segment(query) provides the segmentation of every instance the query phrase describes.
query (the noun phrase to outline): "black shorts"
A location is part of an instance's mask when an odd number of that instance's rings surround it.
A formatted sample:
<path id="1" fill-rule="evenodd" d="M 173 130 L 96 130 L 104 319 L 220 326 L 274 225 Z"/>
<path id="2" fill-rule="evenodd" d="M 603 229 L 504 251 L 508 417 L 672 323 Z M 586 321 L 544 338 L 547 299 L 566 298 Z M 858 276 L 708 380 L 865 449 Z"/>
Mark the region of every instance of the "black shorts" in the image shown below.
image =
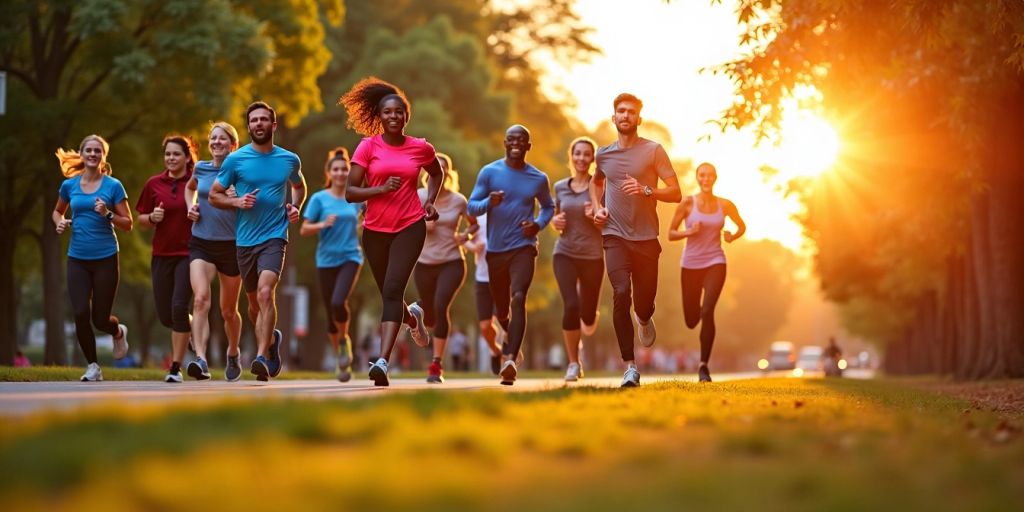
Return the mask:
<path id="1" fill-rule="evenodd" d="M 237 260 L 239 269 L 243 279 L 243 285 L 247 293 L 257 292 L 259 276 L 265 270 L 273 271 L 280 276 L 283 270 L 287 241 L 279 238 L 274 238 L 255 246 L 247 247 L 237 246 Z"/>
<path id="2" fill-rule="evenodd" d="M 236 277 L 240 274 L 236 246 L 234 240 L 215 241 L 207 240 L 193 236 L 189 242 L 189 261 L 201 260 L 213 264 L 219 273 L 232 277 Z"/>
<path id="3" fill-rule="evenodd" d="M 488 282 L 475 281 L 475 297 L 478 321 L 485 321 L 491 319 L 495 312 L 493 299 Z"/>

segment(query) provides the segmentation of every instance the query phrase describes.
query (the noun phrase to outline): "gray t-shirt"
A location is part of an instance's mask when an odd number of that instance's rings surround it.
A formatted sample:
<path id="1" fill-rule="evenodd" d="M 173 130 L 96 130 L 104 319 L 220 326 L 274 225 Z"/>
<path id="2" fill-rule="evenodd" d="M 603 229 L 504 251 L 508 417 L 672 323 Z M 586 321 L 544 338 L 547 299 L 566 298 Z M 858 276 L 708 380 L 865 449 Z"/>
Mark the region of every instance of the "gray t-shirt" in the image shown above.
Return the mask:
<path id="1" fill-rule="evenodd" d="M 433 229 L 428 230 L 422 251 L 418 259 L 419 263 L 434 265 L 463 259 L 463 249 L 454 238 L 460 219 L 466 216 L 467 199 L 460 194 L 449 191 L 443 191 L 434 204 L 440 217 L 435 221 Z M 421 187 L 418 191 L 421 204 L 425 203 L 427 190 Z"/>
<path id="2" fill-rule="evenodd" d="M 603 259 L 602 235 L 591 219 L 585 215 L 585 203 L 590 201 L 589 187 L 580 192 L 572 191 L 571 178 L 566 178 L 557 182 L 554 187 L 555 195 L 556 213 L 565 213 L 566 221 L 566 227 L 555 244 L 554 253 L 581 259 Z"/>
<path id="3" fill-rule="evenodd" d="M 657 188 L 659 179 L 664 180 L 676 176 L 666 152 L 660 144 L 641 137 L 631 147 L 624 149 L 620 148 L 617 141 L 608 146 L 599 148 L 596 155 L 597 170 L 606 176 L 605 197 L 605 205 L 608 210 L 609 218 L 602 231 L 603 235 L 613 235 L 627 240 L 638 241 L 658 239 L 659 225 L 655 198 L 642 195 L 628 196 L 619 189 L 627 176 L 632 176 L 643 185 Z"/>
<path id="4" fill-rule="evenodd" d="M 219 168 L 213 166 L 213 161 L 200 161 L 195 166 L 193 175 L 197 183 L 197 198 L 200 214 L 200 220 L 192 224 L 192 236 L 198 238 L 210 241 L 232 241 L 236 239 L 236 209 L 222 209 L 212 206 L 209 202 L 209 193 L 213 183 L 219 172 Z"/>

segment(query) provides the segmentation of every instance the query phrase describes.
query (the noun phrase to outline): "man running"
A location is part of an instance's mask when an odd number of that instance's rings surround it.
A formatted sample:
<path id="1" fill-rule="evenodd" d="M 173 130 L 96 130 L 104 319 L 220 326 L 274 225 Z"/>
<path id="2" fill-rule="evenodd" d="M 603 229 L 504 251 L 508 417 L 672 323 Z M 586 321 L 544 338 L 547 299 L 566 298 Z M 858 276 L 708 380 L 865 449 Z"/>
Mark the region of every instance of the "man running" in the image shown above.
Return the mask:
<path id="1" fill-rule="evenodd" d="M 622 93 L 615 98 L 612 119 L 618 133 L 618 140 L 598 150 L 596 157 L 597 168 L 590 185 L 591 202 L 595 206 L 594 221 L 602 230 L 606 269 L 613 289 L 613 323 L 622 358 L 626 367 L 621 387 L 639 387 L 640 375 L 635 362 L 633 319 L 637 324 L 641 343 L 646 347 L 654 345 L 656 333 L 653 317 L 658 277 L 658 263 L 661 247 L 658 241 L 659 225 L 656 208 L 656 201 L 679 203 L 682 199 L 677 177 L 666 152 L 660 144 L 638 136 L 637 129 L 641 122 L 642 101 L 630 93 Z M 668 186 L 657 188 L 659 178 Z M 630 317 L 631 305 L 634 310 L 632 321 Z"/>
<path id="2" fill-rule="evenodd" d="M 236 226 L 238 263 L 249 304 L 249 315 L 254 324 L 257 343 L 257 356 L 251 364 L 251 372 L 262 382 L 279 375 L 282 365 L 280 352 L 283 335 L 277 328 L 276 289 L 284 264 L 286 246 L 288 242 L 288 224 L 298 222 L 302 204 L 307 196 L 299 156 L 273 144 L 273 137 L 277 127 L 275 111 L 266 103 L 258 101 L 248 106 L 246 113 L 248 130 L 252 142 L 227 156 L 209 194 L 210 203 L 219 208 L 238 208 Z M 225 190 L 234 184 L 238 197 L 229 197 Z M 291 186 L 290 200 L 285 200 L 289 182 Z"/>
<path id="3" fill-rule="evenodd" d="M 508 335 L 502 350 L 504 360 L 500 369 L 501 385 L 513 385 L 517 374 L 516 358 L 520 351 L 526 328 L 526 296 L 534 274 L 537 250 L 537 233 L 546 227 L 553 217 L 554 207 L 547 175 L 524 160 L 531 147 L 529 131 L 523 125 L 512 125 L 506 132 L 504 142 L 506 156 L 487 165 L 480 170 L 468 204 L 468 212 L 475 217 L 487 213 L 488 220 L 486 260 L 489 268 L 489 281 L 498 321 Z M 534 218 L 535 207 L 539 202 L 540 208 L 539 216 Z"/>

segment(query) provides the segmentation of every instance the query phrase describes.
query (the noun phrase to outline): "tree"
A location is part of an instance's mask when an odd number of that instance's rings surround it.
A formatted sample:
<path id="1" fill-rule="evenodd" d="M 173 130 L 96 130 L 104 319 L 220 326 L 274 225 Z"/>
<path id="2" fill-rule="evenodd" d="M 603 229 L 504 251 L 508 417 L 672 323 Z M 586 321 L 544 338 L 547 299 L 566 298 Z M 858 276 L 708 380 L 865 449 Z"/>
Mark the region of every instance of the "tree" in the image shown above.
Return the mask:
<path id="1" fill-rule="evenodd" d="M 102 133 L 120 151 L 122 145 L 145 147 L 168 131 L 199 132 L 208 120 L 238 112 L 256 96 L 272 101 L 291 123 L 321 106 L 316 80 L 331 56 L 324 46 L 320 15 L 337 24 L 344 12 L 341 0 L 291 0 L 287 6 L 266 0 L 241 4 L 225 0 L 146 0 L 16 1 L 4 2 L 0 15 L 5 21 L 0 31 L 0 66 L 12 79 L 9 92 L 13 105 L 10 115 L 0 120 L 0 178 L 7 187 L 0 206 L 0 291 L 0 363 L 9 364 L 13 356 L 16 328 L 15 279 L 12 260 L 17 239 L 27 233 L 40 244 L 47 333 L 46 363 L 64 363 L 62 241 L 55 235 L 49 215 L 60 178 L 51 156 L 57 147 L 76 147 L 84 133 Z M 115 168 L 139 169 L 143 151 L 124 151 L 129 158 L 117 161 Z M 36 228 L 27 226 L 29 214 L 39 215 Z"/>

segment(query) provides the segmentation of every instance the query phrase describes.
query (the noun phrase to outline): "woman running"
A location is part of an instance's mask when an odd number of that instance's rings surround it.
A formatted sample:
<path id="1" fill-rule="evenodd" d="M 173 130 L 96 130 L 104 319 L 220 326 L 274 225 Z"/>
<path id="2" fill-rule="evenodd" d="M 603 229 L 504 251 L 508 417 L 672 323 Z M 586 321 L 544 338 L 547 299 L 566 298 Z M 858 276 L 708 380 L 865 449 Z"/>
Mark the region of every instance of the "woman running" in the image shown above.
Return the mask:
<path id="1" fill-rule="evenodd" d="M 337 356 L 337 379 L 344 383 L 351 379 L 351 364 L 353 360 L 352 342 L 348 334 L 349 320 L 348 299 L 357 281 L 363 260 L 359 246 L 357 228 L 364 205 L 351 203 L 346 200 L 346 189 L 350 168 L 349 154 L 345 148 L 339 147 L 330 152 L 325 167 L 325 180 L 324 189 L 312 195 L 306 207 L 300 234 L 304 236 L 319 235 L 316 259 L 322 299 L 327 311 L 329 338 Z"/>
<path id="2" fill-rule="evenodd" d="M 408 325 L 415 344 L 425 347 L 429 342 L 421 307 L 415 303 L 407 307 L 403 299 L 409 278 L 422 249 L 426 233 L 425 221 L 438 219 L 434 205 L 444 177 L 433 146 L 424 139 L 405 136 L 404 130 L 411 116 L 410 105 L 403 92 L 395 86 L 372 76 L 358 82 L 339 100 L 348 113 L 348 126 L 364 136 L 354 153 L 345 198 L 353 203 L 367 201 L 363 234 L 363 248 L 383 302 L 380 358 L 370 366 L 369 376 L 376 386 L 389 386 L 388 364 L 401 323 Z M 416 191 L 421 168 L 429 174 L 426 200 L 421 202 Z"/>
<path id="3" fill-rule="evenodd" d="M 563 301 L 562 327 L 568 363 L 565 381 L 574 382 L 583 377 L 583 370 L 580 362 L 579 353 L 583 335 L 591 336 L 597 328 L 598 306 L 604 269 L 602 233 L 593 221 L 593 212 L 589 194 L 592 167 L 595 159 L 596 143 L 588 137 L 579 137 L 571 142 L 569 149 L 571 176 L 554 184 L 556 211 L 551 223 L 561 234 L 555 245 L 552 265 Z"/>
<path id="4" fill-rule="evenodd" d="M 236 252 L 236 211 L 217 208 L 209 204 L 209 192 L 225 158 L 239 147 L 238 132 L 229 122 L 213 122 L 209 135 L 209 149 L 213 159 L 196 163 L 193 174 L 186 186 L 185 200 L 188 211 L 188 219 L 192 221 L 192 234 L 189 244 L 189 269 L 191 286 L 194 297 L 191 330 L 196 359 L 188 364 L 186 374 L 198 380 L 210 379 L 207 356 L 210 334 L 209 314 L 212 304 L 211 283 L 216 276 L 220 282 L 219 304 L 228 344 L 226 355 L 225 380 L 232 382 L 240 380 L 241 372 L 239 343 L 242 323 L 238 308 L 241 281 Z"/>
<path id="5" fill-rule="evenodd" d="M 77 340 L 88 365 L 80 381 L 103 381 L 102 372 L 97 360 L 96 341 L 92 326 L 113 336 L 113 357 L 119 360 L 128 353 L 127 329 L 111 312 L 119 280 L 118 242 L 114 232 L 114 226 L 128 232 L 133 228 L 133 220 L 127 202 L 127 195 L 120 181 L 112 177 L 112 169 L 106 159 L 109 152 L 109 144 L 99 135 L 89 135 L 83 139 L 77 152 L 58 149 L 56 154 L 65 178 L 59 189 L 59 195 L 52 217 L 58 235 L 71 230 L 67 267 L 67 287 L 74 315 Z M 70 206 L 71 218 L 63 217 Z"/>
<path id="6" fill-rule="evenodd" d="M 453 169 L 450 156 L 438 152 L 438 159 L 446 176 L 443 187 L 434 204 L 438 216 L 437 220 L 426 222 L 427 233 L 422 251 L 419 256 L 413 275 L 423 312 L 425 326 L 433 331 L 433 357 L 428 369 L 427 383 L 440 383 L 444 382 L 442 360 L 444 356 L 451 323 L 450 312 L 452 302 L 464 283 L 466 268 L 462 246 L 478 229 L 475 219 L 467 215 L 467 199 L 459 193 L 458 172 Z M 465 233 L 457 232 L 462 218 L 470 225 Z M 426 202 L 428 195 L 427 189 L 418 190 L 420 201 Z"/>
<path id="7" fill-rule="evenodd" d="M 716 168 L 711 163 L 701 163 L 695 171 L 700 193 L 684 198 L 677 208 L 670 226 L 669 241 L 687 239 L 681 262 L 681 286 L 685 323 L 691 330 L 701 323 L 700 338 L 701 353 L 698 374 L 700 382 L 712 382 L 708 366 L 715 336 L 714 311 L 726 279 L 726 258 L 721 245 L 722 240 L 731 243 L 745 233 L 745 224 L 733 202 L 713 195 L 713 188 L 717 178 Z M 735 232 L 723 231 L 726 216 L 738 227 Z M 677 229 L 685 219 L 685 231 Z"/>
<path id="8" fill-rule="evenodd" d="M 190 138 L 172 133 L 163 139 L 165 170 L 149 179 L 144 186 L 136 205 L 141 227 L 155 229 L 152 244 L 151 275 L 156 308 L 161 324 L 171 329 L 172 362 L 164 381 L 170 383 L 183 383 L 182 364 L 191 334 L 191 322 L 189 311 L 192 295 L 189 260 L 192 223 L 188 216 L 189 208 L 185 200 L 187 183 L 191 180 L 193 169 L 198 158 L 195 144 Z"/>
<path id="9" fill-rule="evenodd" d="M 479 331 L 491 353 L 490 361 L 492 374 L 498 375 L 500 369 L 502 352 L 499 332 L 496 327 L 494 300 L 490 290 L 489 279 L 489 272 L 486 259 L 487 219 L 487 214 L 483 214 L 475 218 L 479 230 L 463 244 L 465 248 L 473 252 L 475 265 L 474 284 L 476 306 Z"/>

